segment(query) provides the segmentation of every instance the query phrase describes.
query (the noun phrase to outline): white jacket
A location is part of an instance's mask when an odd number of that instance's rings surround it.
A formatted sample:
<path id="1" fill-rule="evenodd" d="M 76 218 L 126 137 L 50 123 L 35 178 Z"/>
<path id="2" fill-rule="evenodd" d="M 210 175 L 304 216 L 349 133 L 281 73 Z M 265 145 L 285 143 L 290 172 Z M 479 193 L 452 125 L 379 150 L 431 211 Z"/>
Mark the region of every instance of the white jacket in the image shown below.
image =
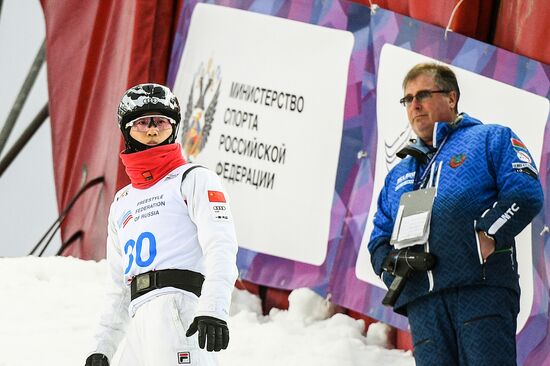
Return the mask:
<path id="1" fill-rule="evenodd" d="M 181 292 L 188 296 L 196 295 L 176 288 L 168 287 L 151 291 L 130 302 L 130 282 L 135 275 L 153 270 L 172 269 L 184 269 L 202 273 L 205 277 L 195 316 L 206 315 L 224 320 L 228 319 L 231 294 L 237 276 L 236 255 L 238 248 L 235 231 L 226 193 L 218 177 L 206 168 L 198 167 L 189 172 L 182 183 L 182 174 L 194 164 L 186 164 L 175 169 L 164 178 L 149 188 L 140 190 L 129 185 L 118 191 L 111 206 L 108 223 L 107 258 L 112 282 L 107 292 L 107 303 L 96 334 L 92 353 L 103 353 L 111 360 L 124 333 L 128 319 L 136 313 L 140 306 L 152 298 L 166 293 Z"/>

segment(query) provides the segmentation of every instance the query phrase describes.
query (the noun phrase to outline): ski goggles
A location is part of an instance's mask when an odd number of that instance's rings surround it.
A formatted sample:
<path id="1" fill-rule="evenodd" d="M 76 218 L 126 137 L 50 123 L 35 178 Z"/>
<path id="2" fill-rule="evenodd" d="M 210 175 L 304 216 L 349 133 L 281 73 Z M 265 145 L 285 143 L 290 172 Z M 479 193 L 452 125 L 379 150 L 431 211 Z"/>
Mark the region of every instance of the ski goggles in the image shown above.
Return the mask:
<path id="1" fill-rule="evenodd" d="M 124 127 L 130 127 L 140 132 L 146 132 L 149 128 L 154 127 L 160 130 L 164 130 L 169 129 L 171 125 L 175 125 L 175 120 L 169 117 L 161 115 L 145 115 L 137 118 L 127 123 Z"/>

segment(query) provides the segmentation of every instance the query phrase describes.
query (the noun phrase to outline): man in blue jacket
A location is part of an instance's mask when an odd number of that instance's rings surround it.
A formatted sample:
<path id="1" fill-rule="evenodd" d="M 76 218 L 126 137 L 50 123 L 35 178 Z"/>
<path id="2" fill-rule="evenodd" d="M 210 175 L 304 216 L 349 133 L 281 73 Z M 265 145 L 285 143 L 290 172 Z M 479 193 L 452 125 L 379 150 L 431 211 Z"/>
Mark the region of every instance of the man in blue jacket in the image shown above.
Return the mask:
<path id="1" fill-rule="evenodd" d="M 402 253 L 406 250 L 435 258 L 436 262 L 432 269 L 410 271 L 394 306 L 394 311 L 408 316 L 413 338 L 416 365 L 516 365 L 515 339 L 520 290 L 514 237 L 522 231 L 539 212 L 543 204 L 543 194 L 533 158 L 519 137 L 506 126 L 485 124 L 463 113 L 458 113 L 459 89 L 455 74 L 446 66 L 429 63 L 413 66 L 403 81 L 404 97 L 399 101 L 405 106 L 411 127 L 418 138 L 398 155 L 404 159 L 389 172 L 379 197 L 373 232 L 368 245 L 374 270 L 389 287 L 394 279 L 396 267 L 405 265 Z M 411 218 L 404 229 L 403 206 L 410 204 L 400 200 L 405 193 L 409 196 L 411 191 L 432 192 L 429 208 L 414 217 L 424 219 L 419 223 Z M 410 238 L 423 229 L 427 240 L 399 251 L 393 244 L 399 244 L 398 238 Z M 426 201 L 411 204 L 416 208 L 426 206 Z"/>

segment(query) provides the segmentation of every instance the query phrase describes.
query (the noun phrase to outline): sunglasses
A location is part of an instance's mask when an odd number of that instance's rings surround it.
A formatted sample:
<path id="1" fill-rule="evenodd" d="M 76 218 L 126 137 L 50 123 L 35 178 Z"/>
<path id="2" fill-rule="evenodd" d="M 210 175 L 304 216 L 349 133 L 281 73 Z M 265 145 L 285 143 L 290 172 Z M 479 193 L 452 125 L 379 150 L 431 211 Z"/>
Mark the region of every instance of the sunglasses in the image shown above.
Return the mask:
<path id="1" fill-rule="evenodd" d="M 164 130 L 168 129 L 175 124 L 175 120 L 171 118 L 161 115 L 145 115 L 137 118 L 127 123 L 125 127 L 129 127 L 140 132 L 146 132 L 149 128 L 154 127 L 160 130 Z"/>
<path id="2" fill-rule="evenodd" d="M 419 90 L 414 96 L 409 94 L 399 100 L 400 103 L 405 107 L 409 107 L 412 103 L 415 98 L 419 102 L 423 102 L 423 101 L 432 97 L 432 94 L 439 93 L 448 93 L 451 91 L 445 90 Z"/>

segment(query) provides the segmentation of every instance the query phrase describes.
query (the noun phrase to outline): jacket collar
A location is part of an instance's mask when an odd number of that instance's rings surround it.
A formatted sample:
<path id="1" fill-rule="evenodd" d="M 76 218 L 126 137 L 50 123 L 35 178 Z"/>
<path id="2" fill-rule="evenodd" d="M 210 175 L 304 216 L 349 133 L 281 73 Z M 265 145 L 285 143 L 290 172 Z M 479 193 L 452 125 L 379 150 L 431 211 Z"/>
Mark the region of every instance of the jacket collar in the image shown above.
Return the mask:
<path id="1" fill-rule="evenodd" d="M 403 159 L 408 155 L 415 157 L 418 161 L 422 163 L 428 160 L 432 153 L 442 144 L 446 137 L 450 136 L 455 131 L 464 128 L 479 124 L 481 124 L 481 122 L 471 117 L 465 113 L 460 113 L 452 123 L 446 122 L 436 122 L 434 126 L 433 137 L 433 147 L 425 144 L 421 139 L 417 138 L 413 142 L 402 149 L 397 153 L 397 156 Z"/>
<path id="2" fill-rule="evenodd" d="M 436 122 L 434 127 L 433 136 L 433 148 L 437 149 L 439 147 L 446 137 L 450 135 L 460 124 L 463 118 L 463 114 L 459 114 L 456 119 L 452 122 Z"/>
<path id="3" fill-rule="evenodd" d="M 457 118 L 451 123 L 447 122 L 436 122 L 434 128 L 433 143 L 433 147 L 437 149 L 446 137 L 449 136 L 457 130 L 473 126 L 483 124 L 478 120 L 471 117 L 467 114 L 462 112 L 458 114 Z"/>

